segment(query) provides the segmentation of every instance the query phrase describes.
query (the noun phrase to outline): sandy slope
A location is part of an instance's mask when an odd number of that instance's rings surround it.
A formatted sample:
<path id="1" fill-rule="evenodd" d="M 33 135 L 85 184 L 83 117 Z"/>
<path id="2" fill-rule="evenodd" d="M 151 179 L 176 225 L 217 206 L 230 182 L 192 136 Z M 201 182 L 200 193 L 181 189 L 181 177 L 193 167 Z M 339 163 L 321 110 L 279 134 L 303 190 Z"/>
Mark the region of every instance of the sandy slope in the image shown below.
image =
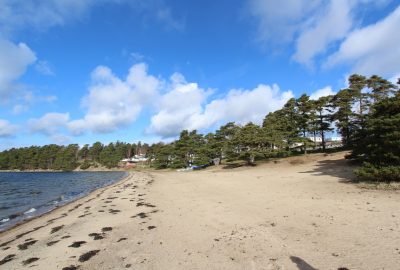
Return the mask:
<path id="1" fill-rule="evenodd" d="M 330 269 L 400 269 L 400 193 L 362 190 L 345 181 L 351 177 L 351 168 L 344 164 L 341 154 L 324 157 L 320 155 L 297 162 L 296 158 L 277 164 L 268 164 L 253 168 L 219 169 L 196 172 L 135 173 L 126 180 L 106 189 L 97 191 L 88 197 L 0 235 L 0 261 L 10 254 L 16 254 L 11 261 L 0 265 L 0 269 L 25 269 L 32 265 L 34 269 L 60 269 L 74 264 L 82 269 Z M 81 254 L 98 249 L 98 254 L 83 262 L 79 261 Z M 104 239 L 94 240 L 89 233 L 99 233 Z M 23 262 L 30 258 L 40 258 L 24 267 Z M 35 242 L 24 250 L 19 250 L 18 245 Z M 86 241 L 79 247 L 68 247 L 76 241 Z M 17 239 L 16 235 L 44 226 Z M 52 228 L 64 225 L 59 231 L 51 233 Z M 112 227 L 111 231 L 102 232 L 103 227 Z M 14 239 L 12 243 L 2 244 Z M 60 241 L 48 246 L 53 241 Z"/>

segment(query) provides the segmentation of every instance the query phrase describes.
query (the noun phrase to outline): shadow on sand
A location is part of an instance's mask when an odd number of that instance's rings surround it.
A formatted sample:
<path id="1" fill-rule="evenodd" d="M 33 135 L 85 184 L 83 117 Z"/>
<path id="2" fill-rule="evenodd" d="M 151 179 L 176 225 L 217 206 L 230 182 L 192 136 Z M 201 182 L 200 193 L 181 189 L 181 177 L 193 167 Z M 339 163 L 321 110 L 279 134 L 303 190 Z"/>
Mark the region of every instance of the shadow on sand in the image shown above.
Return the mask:
<path id="1" fill-rule="evenodd" d="M 222 169 L 234 169 L 244 167 L 254 167 L 258 165 L 254 163 L 240 162 L 242 163 L 235 162 L 237 163 L 227 163 L 223 165 Z"/>
<path id="2" fill-rule="evenodd" d="M 339 177 L 339 182 L 344 183 L 353 183 L 357 182 L 356 176 L 353 171 L 357 166 L 352 162 L 348 160 L 344 159 L 335 159 L 333 160 L 325 160 L 317 161 L 316 166 L 312 170 L 301 172 L 302 173 L 306 173 L 317 176 L 323 176 L 325 175 Z"/>
<path id="3" fill-rule="evenodd" d="M 310 265 L 302 259 L 298 257 L 294 256 L 291 256 L 290 258 L 292 262 L 296 264 L 297 268 L 300 270 L 318 270 Z"/>

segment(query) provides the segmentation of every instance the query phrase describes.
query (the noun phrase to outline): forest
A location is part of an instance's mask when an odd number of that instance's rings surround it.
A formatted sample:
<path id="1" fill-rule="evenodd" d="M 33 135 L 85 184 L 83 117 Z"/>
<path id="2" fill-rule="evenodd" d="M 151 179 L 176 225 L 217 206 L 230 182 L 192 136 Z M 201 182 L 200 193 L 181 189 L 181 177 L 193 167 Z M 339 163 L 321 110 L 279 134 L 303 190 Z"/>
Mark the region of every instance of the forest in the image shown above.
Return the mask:
<path id="1" fill-rule="evenodd" d="M 86 169 L 90 167 L 104 166 L 108 168 L 118 167 L 121 160 L 138 154 L 145 155 L 148 160 L 147 165 L 156 169 L 179 168 L 211 164 L 216 161 L 231 162 L 240 160 L 252 165 L 259 160 L 267 160 L 272 158 L 303 154 L 318 151 L 322 152 L 329 151 L 332 146 L 351 151 L 347 157 L 359 163 L 356 173 L 360 179 L 370 181 L 400 181 L 400 96 L 399 91 L 400 79 L 396 85 L 377 75 L 367 77 L 353 73 L 348 80 L 348 87 L 339 91 L 334 95 L 321 97 L 313 101 L 307 94 L 288 100 L 282 108 L 266 115 L 261 125 L 250 123 L 243 125 L 230 122 L 220 127 L 214 132 L 206 134 L 185 130 L 181 131 L 179 138 L 170 143 L 136 144 L 117 142 L 104 145 L 99 142 L 81 147 L 76 144 L 64 146 L 54 145 L 36 146 L 9 149 L 0 153 L 0 170 L 58 170 L 69 171 L 77 168 Z M 333 134 L 340 134 L 341 140 L 340 145 L 333 145 L 329 139 Z"/>

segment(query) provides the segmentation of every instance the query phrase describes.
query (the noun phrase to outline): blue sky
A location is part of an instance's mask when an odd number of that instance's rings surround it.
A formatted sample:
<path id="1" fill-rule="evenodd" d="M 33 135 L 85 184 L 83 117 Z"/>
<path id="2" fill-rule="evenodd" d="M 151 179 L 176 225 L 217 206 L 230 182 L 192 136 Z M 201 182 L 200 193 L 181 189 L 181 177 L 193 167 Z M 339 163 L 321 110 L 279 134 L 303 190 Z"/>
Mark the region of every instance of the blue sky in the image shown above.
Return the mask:
<path id="1" fill-rule="evenodd" d="M 212 131 L 228 121 L 261 123 L 266 114 L 281 107 L 288 99 L 306 93 L 314 98 L 333 93 L 346 86 L 346 77 L 355 72 L 366 75 L 377 74 L 392 80 L 400 76 L 400 37 L 397 33 L 400 23 L 400 0 L 282 0 L 278 2 L 271 0 L 212 1 L 122 0 L 50 0 L 32 1 L 0 0 L 0 149 L 31 145 L 105 142 L 120 141 L 134 142 L 139 140 L 151 143 L 161 140 L 171 140 L 183 129 L 197 129 L 203 132 Z"/>

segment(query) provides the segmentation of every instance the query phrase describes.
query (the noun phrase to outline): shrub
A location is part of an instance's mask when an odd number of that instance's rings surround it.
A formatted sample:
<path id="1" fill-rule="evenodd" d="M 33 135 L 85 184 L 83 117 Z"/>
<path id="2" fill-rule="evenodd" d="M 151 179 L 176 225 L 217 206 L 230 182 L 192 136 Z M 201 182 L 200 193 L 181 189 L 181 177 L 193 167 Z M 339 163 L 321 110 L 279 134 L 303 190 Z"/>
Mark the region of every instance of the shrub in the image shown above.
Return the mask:
<path id="1" fill-rule="evenodd" d="M 377 167 L 369 163 L 364 163 L 364 165 L 360 168 L 355 170 L 355 172 L 359 179 L 364 181 L 387 182 L 400 182 L 400 167 L 398 166 L 393 166 Z"/>
<path id="2" fill-rule="evenodd" d="M 80 169 L 85 170 L 89 168 L 91 164 L 87 161 L 85 161 L 81 164 Z"/>

